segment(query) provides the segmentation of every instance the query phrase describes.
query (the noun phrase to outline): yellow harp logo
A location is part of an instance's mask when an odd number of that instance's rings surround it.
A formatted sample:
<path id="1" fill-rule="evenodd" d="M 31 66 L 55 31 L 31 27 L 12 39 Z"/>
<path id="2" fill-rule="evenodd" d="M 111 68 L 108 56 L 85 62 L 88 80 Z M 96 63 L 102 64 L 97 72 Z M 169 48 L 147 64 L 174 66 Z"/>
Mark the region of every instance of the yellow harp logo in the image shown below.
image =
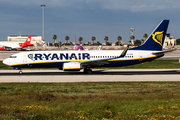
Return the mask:
<path id="1" fill-rule="evenodd" d="M 154 41 L 162 46 L 163 33 L 164 31 L 160 32 L 154 32 L 156 33 L 152 34 L 152 37 Z"/>

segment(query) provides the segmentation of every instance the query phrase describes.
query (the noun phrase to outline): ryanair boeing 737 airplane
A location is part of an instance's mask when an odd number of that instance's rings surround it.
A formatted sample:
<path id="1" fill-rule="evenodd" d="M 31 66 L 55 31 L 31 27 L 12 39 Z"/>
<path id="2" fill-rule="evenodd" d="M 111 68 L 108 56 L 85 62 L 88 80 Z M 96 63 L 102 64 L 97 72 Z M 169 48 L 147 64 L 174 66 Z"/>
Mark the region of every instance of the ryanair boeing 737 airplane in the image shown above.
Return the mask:
<path id="1" fill-rule="evenodd" d="M 141 63 L 154 60 L 155 59 L 164 56 L 164 52 L 165 53 L 162 49 L 163 44 L 169 22 L 169 20 L 164 20 L 160 22 L 160 23 L 151 34 L 143 45 L 134 48 L 128 49 L 128 46 L 124 51 L 122 50 L 96 50 L 84 51 L 86 50 L 78 51 L 73 50 L 63 51 L 39 51 L 21 52 L 13 55 L 3 61 L 3 63 L 12 67 L 15 69 L 21 70 L 18 73 L 22 74 L 21 68 L 59 68 L 60 70 L 69 71 L 79 71 L 83 68 L 85 73 L 92 73 L 92 70 L 89 68 L 98 67 L 118 67 L 132 65 Z"/>

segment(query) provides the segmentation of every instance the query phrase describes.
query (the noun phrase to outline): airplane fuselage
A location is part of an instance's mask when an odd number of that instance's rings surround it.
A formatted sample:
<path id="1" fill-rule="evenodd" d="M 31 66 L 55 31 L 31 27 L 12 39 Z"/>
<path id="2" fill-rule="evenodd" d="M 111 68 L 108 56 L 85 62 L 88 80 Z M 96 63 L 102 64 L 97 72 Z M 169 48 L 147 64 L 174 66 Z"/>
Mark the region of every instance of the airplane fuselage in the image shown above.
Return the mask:
<path id="1" fill-rule="evenodd" d="M 10 43 L 6 42 L 8 43 L 0 43 L 0 47 L 1 46 L 11 47 L 12 49 L 17 48 L 23 48 L 21 47 L 20 47 L 19 43 Z"/>
<path id="2" fill-rule="evenodd" d="M 73 62 L 78 62 L 94 60 L 110 58 L 114 58 L 119 56 L 122 52 L 122 50 L 94 50 L 90 51 L 39 51 L 23 52 L 15 54 L 9 58 L 4 61 L 2 61 L 10 66 L 17 68 L 47 68 L 49 67 L 54 68 L 58 68 L 62 69 L 64 63 Z M 152 55 L 153 51 L 149 51 L 137 50 L 128 50 L 125 57 L 122 58 L 110 59 L 107 64 L 99 65 L 92 65 L 89 67 L 118 67 L 136 64 L 148 61 L 151 61 L 159 57 L 163 56 L 163 54 L 156 56 L 158 55 Z M 154 52 L 158 52 L 156 51 L 154 51 Z"/>

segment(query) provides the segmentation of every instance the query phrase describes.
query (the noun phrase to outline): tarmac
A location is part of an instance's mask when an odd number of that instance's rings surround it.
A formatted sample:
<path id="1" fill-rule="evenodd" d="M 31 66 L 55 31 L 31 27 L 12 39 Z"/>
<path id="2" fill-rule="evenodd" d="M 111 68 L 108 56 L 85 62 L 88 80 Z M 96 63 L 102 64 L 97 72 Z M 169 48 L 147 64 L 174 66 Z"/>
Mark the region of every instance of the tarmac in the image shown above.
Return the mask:
<path id="1" fill-rule="evenodd" d="M 21 76 L 18 72 L 18 70 L 0 70 L 0 83 L 15 83 L 20 82 L 18 83 L 24 82 L 22 83 L 35 82 L 44 83 L 51 82 L 49 83 L 62 82 L 131 82 L 150 81 L 180 81 L 180 69 L 111 69 L 105 70 L 97 69 L 93 69 L 93 73 L 91 74 L 85 74 L 81 71 L 82 72 L 65 72 L 57 70 L 23 70 L 23 74 Z"/>

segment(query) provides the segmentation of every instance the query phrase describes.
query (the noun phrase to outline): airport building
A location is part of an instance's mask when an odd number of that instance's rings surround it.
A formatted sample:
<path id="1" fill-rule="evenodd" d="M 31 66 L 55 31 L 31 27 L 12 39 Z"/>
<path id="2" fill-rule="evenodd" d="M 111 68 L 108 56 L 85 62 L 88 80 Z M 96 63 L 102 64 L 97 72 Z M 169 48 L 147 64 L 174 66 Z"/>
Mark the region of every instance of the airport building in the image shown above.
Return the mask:
<path id="1" fill-rule="evenodd" d="M 166 34 L 164 43 L 163 48 L 170 47 L 174 47 L 176 44 L 176 39 L 174 37 L 170 36 L 169 32 L 168 34 Z"/>
<path id="2" fill-rule="evenodd" d="M 7 37 L 7 41 L 12 42 L 25 42 L 29 35 L 23 35 L 19 36 L 15 35 L 12 35 Z M 40 36 L 32 35 L 31 40 L 31 44 L 34 44 L 34 46 L 42 46 L 44 42 L 42 40 L 42 36 Z"/>

